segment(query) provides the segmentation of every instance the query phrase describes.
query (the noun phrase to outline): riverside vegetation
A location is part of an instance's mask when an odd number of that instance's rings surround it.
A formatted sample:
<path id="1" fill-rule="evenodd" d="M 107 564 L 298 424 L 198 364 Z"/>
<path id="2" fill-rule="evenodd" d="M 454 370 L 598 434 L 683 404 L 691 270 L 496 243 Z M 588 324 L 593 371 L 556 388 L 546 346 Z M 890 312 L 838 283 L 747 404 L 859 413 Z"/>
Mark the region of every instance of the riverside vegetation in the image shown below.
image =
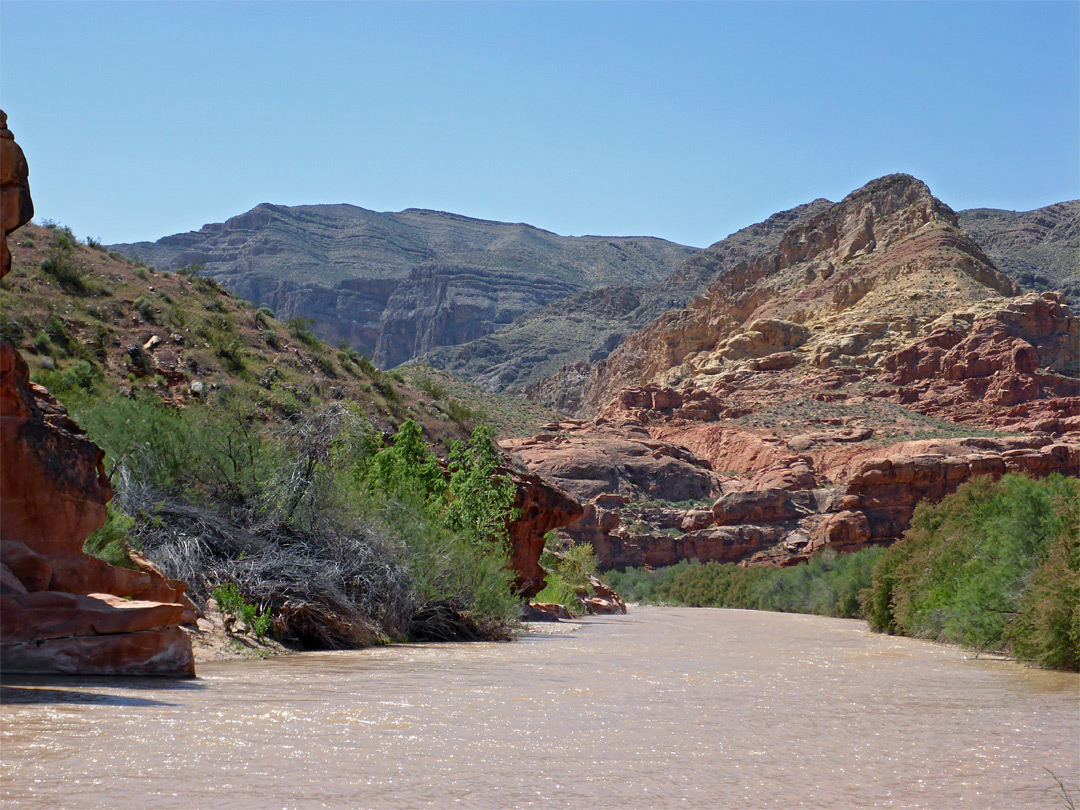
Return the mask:
<path id="1" fill-rule="evenodd" d="M 653 571 L 641 568 L 608 572 L 609 583 L 628 600 L 677 605 L 761 609 L 867 619 L 872 630 L 964 645 L 978 651 L 1011 654 L 1021 661 L 1052 668 L 1080 670 L 1080 481 L 1055 474 L 1041 481 L 1010 474 L 995 482 L 987 478 L 972 479 L 938 504 L 921 503 L 904 538 L 889 548 L 870 548 L 841 556 L 830 550 L 815 555 L 808 563 L 788 568 L 743 567 L 733 564 L 686 562 Z"/>
<path id="2" fill-rule="evenodd" d="M 516 625 L 521 610 L 507 565 L 507 524 L 513 517 L 514 485 L 494 470 L 500 459 L 480 410 L 459 406 L 449 386 L 411 386 L 397 372 L 381 372 L 366 358 L 345 347 L 336 352 L 315 336 L 308 321 L 278 322 L 269 309 L 239 300 L 189 268 L 169 274 L 110 253 L 96 243 L 80 244 L 68 228 L 26 226 L 26 237 L 14 246 L 15 272 L 4 281 L 3 336 L 26 353 L 34 378 L 64 402 L 74 420 L 106 451 L 105 465 L 116 493 L 105 524 L 87 540 L 85 551 L 114 564 L 132 568 L 129 549 L 141 550 L 169 576 L 186 582 L 197 604 L 213 598 L 230 624 L 304 648 L 349 647 L 394 640 L 507 638 Z M 505 403 L 485 409 L 509 425 L 523 419 Z"/>

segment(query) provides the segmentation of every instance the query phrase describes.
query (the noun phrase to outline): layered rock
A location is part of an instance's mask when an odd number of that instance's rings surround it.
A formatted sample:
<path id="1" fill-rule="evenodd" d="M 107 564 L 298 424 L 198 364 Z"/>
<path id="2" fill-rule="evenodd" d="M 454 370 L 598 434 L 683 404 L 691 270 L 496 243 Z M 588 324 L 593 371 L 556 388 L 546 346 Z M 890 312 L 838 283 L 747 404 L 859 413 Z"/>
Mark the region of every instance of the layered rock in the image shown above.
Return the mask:
<path id="1" fill-rule="evenodd" d="M 578 292 L 528 312 L 493 333 L 457 346 L 447 346 L 421 356 L 420 360 L 455 374 L 492 391 L 522 392 L 533 401 L 569 414 L 580 409 L 583 387 L 579 372 L 609 355 L 622 340 L 668 310 L 683 307 L 725 268 L 775 247 L 785 231 L 793 225 L 806 221 L 832 204 L 825 200 L 816 200 L 739 230 L 704 250 L 688 256 L 668 277 L 650 284 L 614 285 Z"/>
<path id="2" fill-rule="evenodd" d="M 11 268 L 11 254 L 7 242 L 7 235 L 32 219 L 34 212 L 28 181 L 29 172 L 27 162 L 21 149 L 15 141 L 13 134 L 7 127 L 7 114 L 0 110 L 0 231 L 0 278 L 7 275 Z"/>
<path id="3" fill-rule="evenodd" d="M 976 243 L 956 227 L 956 216 L 915 179 L 897 174 L 872 183 L 817 216 L 788 230 L 774 250 L 731 267 L 687 308 L 664 316 L 628 339 L 603 363 L 573 369 L 596 418 L 560 422 L 544 435 L 512 443 L 527 464 L 586 502 L 583 516 L 564 533 L 592 544 L 605 566 L 668 565 L 686 559 L 789 565 L 826 546 L 844 551 L 895 541 L 907 527 L 918 501 L 940 499 L 973 476 L 1009 473 L 1080 475 L 1080 381 L 1077 376 L 1080 339 L 1076 317 L 1058 293 L 1018 295 L 1018 286 L 998 272 Z M 648 450 L 663 458 L 690 461 L 653 470 L 640 462 Z"/>
<path id="4" fill-rule="evenodd" d="M 0 669 L 7 672 L 86 674 L 145 674 L 194 677 L 192 646 L 179 625 L 196 620 L 194 607 L 184 596 L 186 584 L 166 579 L 145 560 L 138 571 L 117 568 L 82 553 L 83 541 L 106 520 L 106 504 L 113 494 L 102 467 L 103 452 L 91 442 L 46 390 L 29 382 L 28 368 L 19 353 L 7 343 L 0 342 L 0 571 Z M 0 138 L 4 161 L 4 234 L 24 223 L 32 214 L 32 205 L 21 202 L 25 184 L 25 163 L 5 128 Z M 11 182 L 12 154 L 21 159 L 21 182 Z M 15 204 L 8 191 L 15 188 Z"/>
<path id="5" fill-rule="evenodd" d="M 960 226 L 974 237 L 998 268 L 1028 290 L 1061 292 L 1073 308 L 1080 304 L 1080 200 L 1071 200 L 1024 212 L 1018 212 L 995 209 L 973 209 L 958 212 Z"/>
<path id="6" fill-rule="evenodd" d="M 527 311 L 576 292 L 612 284 L 650 284 L 663 278 L 695 249 L 648 237 L 564 237 L 525 224 L 491 222 L 443 212 L 413 209 L 385 214 L 349 205 L 285 206 L 262 204 L 223 223 L 208 224 L 199 230 L 147 242 L 110 246 L 124 254 L 164 268 L 195 264 L 234 293 L 258 304 L 271 306 L 280 320 L 313 317 L 315 333 L 332 344 L 346 342 L 388 368 L 438 346 L 453 345 L 487 335 Z"/>
<path id="7" fill-rule="evenodd" d="M 930 194 L 925 184 L 907 175 L 890 175 L 867 185 L 808 221 L 789 229 L 775 249 L 730 267 L 685 309 L 667 314 L 629 338 L 598 369 L 583 399 L 583 410 L 596 413 L 624 387 L 691 379 L 701 388 L 712 390 L 725 373 L 747 368 L 745 363 L 792 351 L 792 358 L 775 357 L 771 363 L 788 366 L 876 368 L 884 357 L 942 315 L 975 301 L 1019 294 L 1021 288 L 997 271 L 972 238 L 956 227 L 956 214 Z"/>

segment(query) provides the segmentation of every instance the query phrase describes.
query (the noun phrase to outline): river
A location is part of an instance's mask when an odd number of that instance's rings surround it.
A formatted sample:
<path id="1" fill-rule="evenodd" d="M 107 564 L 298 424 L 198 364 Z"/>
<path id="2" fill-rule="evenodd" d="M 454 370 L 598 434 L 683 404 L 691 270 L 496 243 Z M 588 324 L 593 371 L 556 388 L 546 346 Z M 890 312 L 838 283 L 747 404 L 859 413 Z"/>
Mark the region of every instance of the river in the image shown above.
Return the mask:
<path id="1" fill-rule="evenodd" d="M 1080 801 L 1080 679 L 1076 674 L 1039 671 L 924 642 L 871 634 L 862 622 L 763 612 L 639 607 L 626 616 L 588 619 L 575 632 L 526 636 L 514 643 L 411 645 L 202 665 L 198 680 L 5 678 L 0 713 L 0 792 L 4 808 L 139 808 L 590 808 L 1051 808 L 1065 806 L 1050 769 Z"/>

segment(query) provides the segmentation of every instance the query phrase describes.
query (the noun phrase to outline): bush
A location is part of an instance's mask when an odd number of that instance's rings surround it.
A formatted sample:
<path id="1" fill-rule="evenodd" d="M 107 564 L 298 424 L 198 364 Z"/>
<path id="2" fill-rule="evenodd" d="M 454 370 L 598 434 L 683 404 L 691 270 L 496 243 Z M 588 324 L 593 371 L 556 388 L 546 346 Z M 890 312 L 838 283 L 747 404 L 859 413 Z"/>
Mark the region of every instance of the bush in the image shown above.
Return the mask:
<path id="1" fill-rule="evenodd" d="M 287 326 L 291 334 L 295 339 L 313 349 L 318 348 L 321 343 L 312 330 L 314 323 L 314 319 L 308 318 L 297 317 L 291 319 L 287 322 Z"/>
<path id="2" fill-rule="evenodd" d="M 55 279 L 60 286 L 76 295 L 85 295 L 89 293 L 89 288 L 79 269 L 73 265 L 67 253 L 59 250 L 53 252 L 42 261 L 40 267 L 41 271 Z"/>
<path id="3" fill-rule="evenodd" d="M 145 296 L 140 296 L 132 303 L 135 309 L 146 322 L 151 323 L 156 323 L 156 312 L 153 303 Z"/>
<path id="4" fill-rule="evenodd" d="M 1039 481 L 1011 474 L 994 483 L 987 478 L 972 479 L 938 504 L 920 504 L 903 539 L 894 545 L 875 567 L 872 585 L 861 597 L 872 629 L 962 644 L 981 650 L 1010 651 L 1022 660 L 1074 669 L 1080 665 L 1080 630 L 1077 625 L 1077 577 L 1080 570 L 1075 538 L 1080 532 L 1080 481 L 1055 474 Z"/>
<path id="5" fill-rule="evenodd" d="M 83 552 L 113 565 L 134 570 L 135 566 L 128 553 L 135 543 L 129 535 L 135 524 L 135 520 L 123 513 L 113 503 L 106 504 L 107 515 L 105 523 L 91 534 L 84 543 Z"/>
<path id="6" fill-rule="evenodd" d="M 267 329 L 262 332 L 263 339 L 266 345 L 277 351 L 280 347 L 280 340 L 277 332 L 271 329 Z"/>

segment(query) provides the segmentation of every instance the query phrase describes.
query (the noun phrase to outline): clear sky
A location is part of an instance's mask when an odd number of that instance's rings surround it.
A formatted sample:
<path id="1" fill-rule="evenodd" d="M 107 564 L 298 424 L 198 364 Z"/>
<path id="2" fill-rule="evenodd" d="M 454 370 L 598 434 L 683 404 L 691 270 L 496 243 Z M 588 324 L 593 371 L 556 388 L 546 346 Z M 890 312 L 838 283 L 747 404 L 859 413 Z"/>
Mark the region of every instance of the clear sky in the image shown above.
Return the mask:
<path id="1" fill-rule="evenodd" d="M 29 162 L 37 214 L 109 243 L 157 238 L 243 213 L 258 203 L 301 204 L 346 202 L 381 211 L 420 206 L 502 221 L 523 221 L 563 234 L 652 235 L 702 247 L 775 212 L 821 196 L 835 201 L 869 180 L 894 171 L 912 172 L 953 208 L 992 207 L 1024 210 L 1080 196 L 1080 2 L 846 2 L 545 3 L 33 2 L 0 2 L 0 103 Z"/>

